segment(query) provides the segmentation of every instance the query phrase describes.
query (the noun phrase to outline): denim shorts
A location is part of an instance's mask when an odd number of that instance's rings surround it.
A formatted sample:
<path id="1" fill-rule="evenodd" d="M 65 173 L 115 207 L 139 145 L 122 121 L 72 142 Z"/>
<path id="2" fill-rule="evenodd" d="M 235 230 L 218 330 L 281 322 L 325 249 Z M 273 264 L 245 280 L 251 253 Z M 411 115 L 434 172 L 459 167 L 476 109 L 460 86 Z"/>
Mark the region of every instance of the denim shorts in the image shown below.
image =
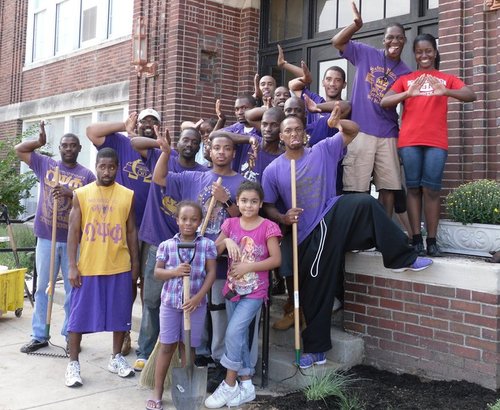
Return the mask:
<path id="1" fill-rule="evenodd" d="M 414 188 L 425 187 L 435 191 L 440 191 L 442 184 L 442 179 L 448 151 L 440 148 L 423 146 L 412 146 L 410 147 L 404 147 L 399 149 L 399 154 L 402 161 L 405 175 L 407 188 Z"/>

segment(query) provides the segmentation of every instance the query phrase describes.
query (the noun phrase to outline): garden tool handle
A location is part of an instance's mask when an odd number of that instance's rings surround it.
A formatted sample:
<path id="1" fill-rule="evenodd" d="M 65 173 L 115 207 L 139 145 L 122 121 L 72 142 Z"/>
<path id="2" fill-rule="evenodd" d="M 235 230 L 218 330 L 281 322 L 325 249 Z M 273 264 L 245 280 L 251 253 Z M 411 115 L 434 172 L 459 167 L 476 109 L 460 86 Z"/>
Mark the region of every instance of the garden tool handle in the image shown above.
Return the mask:
<path id="1" fill-rule="evenodd" d="M 214 207 L 215 207 L 216 198 L 213 195 L 210 200 L 209 204 L 200 232 L 203 237 L 204 235 L 209 221 Z M 222 181 L 222 177 L 219 177 L 216 182 L 217 185 L 221 185 Z"/>

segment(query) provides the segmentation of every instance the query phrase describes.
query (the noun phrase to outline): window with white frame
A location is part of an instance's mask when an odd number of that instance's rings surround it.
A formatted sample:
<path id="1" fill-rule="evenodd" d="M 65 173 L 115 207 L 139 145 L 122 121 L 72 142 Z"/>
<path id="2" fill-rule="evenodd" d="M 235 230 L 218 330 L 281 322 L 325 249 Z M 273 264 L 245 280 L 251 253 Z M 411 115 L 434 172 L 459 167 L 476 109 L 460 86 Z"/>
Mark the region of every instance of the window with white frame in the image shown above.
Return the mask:
<path id="1" fill-rule="evenodd" d="M 59 143 L 62 136 L 67 133 L 73 133 L 79 137 L 82 148 L 78 158 L 78 163 L 94 171 L 97 151 L 90 140 L 86 136 L 86 127 L 92 123 L 99 121 L 120 122 L 125 120 L 128 107 L 124 106 L 117 107 L 115 106 L 105 110 L 83 111 L 75 112 L 43 118 L 45 122 L 45 128 L 47 139 L 47 144 L 39 150 L 43 153 L 50 155 L 56 160 L 60 160 L 59 147 Z M 38 192 L 38 185 L 31 190 L 31 197 L 23 201 L 26 208 L 26 216 L 35 213 L 37 204 Z M 30 129 L 34 130 L 27 139 L 38 138 L 38 129 L 41 118 L 27 120 L 23 122 L 23 131 Z M 27 164 L 21 163 L 21 172 L 26 172 L 28 169 Z"/>
<path id="2" fill-rule="evenodd" d="M 58 56 L 125 36 L 130 35 L 132 31 L 133 0 L 29 0 L 28 12 L 26 59 L 27 64 L 40 62 Z"/>

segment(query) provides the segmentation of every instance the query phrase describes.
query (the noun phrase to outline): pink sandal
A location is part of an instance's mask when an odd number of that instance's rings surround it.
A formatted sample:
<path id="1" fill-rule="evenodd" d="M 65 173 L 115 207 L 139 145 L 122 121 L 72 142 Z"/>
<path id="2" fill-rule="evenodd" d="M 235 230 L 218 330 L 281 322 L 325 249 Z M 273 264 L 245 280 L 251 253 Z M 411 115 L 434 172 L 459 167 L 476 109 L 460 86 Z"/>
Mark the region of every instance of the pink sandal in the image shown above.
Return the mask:
<path id="1" fill-rule="evenodd" d="M 162 404 L 162 400 L 160 400 L 148 399 L 146 403 L 146 410 L 163 410 Z"/>

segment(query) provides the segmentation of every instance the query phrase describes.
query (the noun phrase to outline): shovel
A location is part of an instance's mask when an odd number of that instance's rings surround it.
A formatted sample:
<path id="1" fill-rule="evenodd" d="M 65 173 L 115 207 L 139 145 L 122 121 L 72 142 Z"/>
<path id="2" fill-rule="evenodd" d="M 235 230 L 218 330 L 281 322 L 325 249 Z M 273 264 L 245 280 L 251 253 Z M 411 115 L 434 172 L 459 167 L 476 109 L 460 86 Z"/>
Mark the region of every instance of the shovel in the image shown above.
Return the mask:
<path id="1" fill-rule="evenodd" d="M 191 334 L 190 313 L 184 310 L 184 323 L 185 353 L 186 363 L 184 368 L 174 368 L 172 371 L 172 400 L 177 410 L 196 410 L 201 408 L 205 396 L 207 383 L 207 367 L 198 367 L 194 366 L 191 356 Z M 193 249 L 189 263 L 193 260 L 196 252 L 195 247 L 195 243 L 186 243 L 182 242 L 178 244 L 178 254 L 180 259 L 183 263 L 188 261 L 181 256 L 181 249 Z M 183 288 L 184 302 L 190 297 L 190 276 L 183 276 Z"/>

